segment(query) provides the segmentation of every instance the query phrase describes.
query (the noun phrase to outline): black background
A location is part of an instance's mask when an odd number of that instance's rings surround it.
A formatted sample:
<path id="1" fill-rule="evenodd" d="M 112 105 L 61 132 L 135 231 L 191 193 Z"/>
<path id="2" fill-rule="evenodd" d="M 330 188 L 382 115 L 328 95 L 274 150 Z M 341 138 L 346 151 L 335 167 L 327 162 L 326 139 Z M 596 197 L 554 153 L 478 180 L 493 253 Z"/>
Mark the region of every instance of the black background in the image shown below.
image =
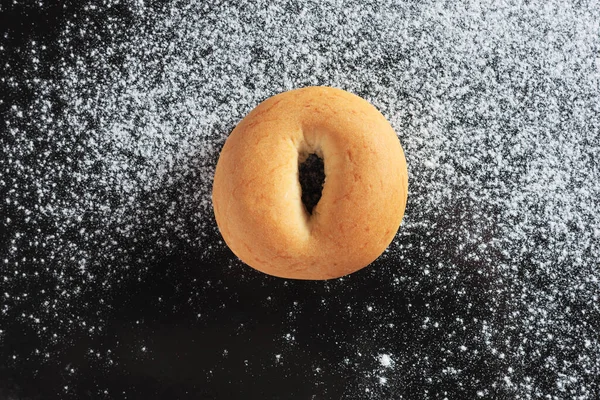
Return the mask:
<path id="1" fill-rule="evenodd" d="M 91 291 L 74 312 L 83 320 L 94 321 L 98 329 L 92 333 L 80 326 L 61 332 L 64 321 L 57 319 L 55 328 L 63 334 L 54 342 L 41 338 L 27 321 L 0 317 L 0 399 L 98 398 L 133 399 L 281 399 L 442 398 L 476 398 L 476 391 L 486 387 L 488 398 L 513 398 L 501 388 L 492 386 L 513 362 L 492 357 L 473 326 L 458 324 L 456 314 L 465 319 L 488 318 L 501 328 L 509 318 L 509 310 L 499 308 L 490 316 L 489 303 L 502 304 L 502 297 L 511 294 L 500 290 L 491 279 L 476 272 L 481 264 L 456 258 L 452 226 L 469 217 L 458 210 L 439 222 L 439 245 L 431 243 L 425 231 L 403 239 L 412 267 L 388 254 L 352 276 L 329 282 L 290 281 L 266 276 L 240 264 L 215 234 L 209 241 L 216 248 L 212 262 L 199 265 L 194 252 L 156 258 L 144 274 L 124 273 L 110 289 Z M 1 116 L 15 103 L 26 109 L 33 96 L 26 83 L 29 59 L 23 53 L 32 39 L 49 47 L 40 74 L 51 77 L 62 54 L 56 45 L 59 32 L 67 21 L 85 17 L 82 2 L 68 2 L 58 5 L 3 5 L 0 14 L 0 42 L 3 47 L 0 75 L 25 82 L 17 88 L 0 83 Z M 448 260 L 464 267 L 448 286 L 436 286 L 436 282 L 418 280 L 422 271 L 413 265 L 434 265 L 439 260 Z M 533 376 L 537 386 L 552 393 L 555 382 L 542 373 L 543 356 L 521 365 L 520 373 Z M 381 368 L 377 354 L 405 354 L 387 376 L 389 385 L 377 385 L 377 373 Z M 448 345 L 462 343 L 480 351 L 467 357 L 447 350 Z M 444 377 L 437 372 L 446 364 L 461 365 L 461 377 Z M 440 329 L 424 330 L 420 328 L 425 317 L 446 322 Z M 18 223 L 4 226 L 1 252 L 9 248 L 10 229 L 19 229 Z M 21 288 L 33 294 L 49 285 L 42 279 Z M 2 204 L 2 218 L 19 221 L 19 214 Z M 547 348 L 547 352 L 564 351 L 563 359 L 577 360 L 575 351 Z M 127 22 L 127 9 L 116 7 L 112 12 Z M 3 150 L 11 146 L 10 137 L 2 131 Z M 468 288 L 467 295 L 455 296 L 458 288 Z M 98 296 L 105 299 L 105 307 L 97 309 Z M 31 307 L 22 302 L 22 311 L 27 314 Z M 38 347 L 49 356 L 35 354 Z M 152 242 L 137 247 L 142 252 Z M 502 262 L 500 253 L 493 262 Z M 527 258 L 521 264 L 527 269 Z M 216 163 L 216 154 L 209 162 Z"/>

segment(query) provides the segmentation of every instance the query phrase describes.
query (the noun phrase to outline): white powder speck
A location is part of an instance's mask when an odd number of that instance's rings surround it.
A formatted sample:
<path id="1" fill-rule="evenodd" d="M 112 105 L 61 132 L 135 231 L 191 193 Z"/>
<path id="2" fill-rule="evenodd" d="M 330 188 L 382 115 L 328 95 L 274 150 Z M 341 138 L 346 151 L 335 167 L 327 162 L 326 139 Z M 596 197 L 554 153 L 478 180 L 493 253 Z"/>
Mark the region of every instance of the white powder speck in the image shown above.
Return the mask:
<path id="1" fill-rule="evenodd" d="M 390 355 L 386 354 L 380 354 L 379 357 L 379 361 L 381 365 L 382 366 L 388 368 L 392 366 L 393 365 L 393 361 Z"/>

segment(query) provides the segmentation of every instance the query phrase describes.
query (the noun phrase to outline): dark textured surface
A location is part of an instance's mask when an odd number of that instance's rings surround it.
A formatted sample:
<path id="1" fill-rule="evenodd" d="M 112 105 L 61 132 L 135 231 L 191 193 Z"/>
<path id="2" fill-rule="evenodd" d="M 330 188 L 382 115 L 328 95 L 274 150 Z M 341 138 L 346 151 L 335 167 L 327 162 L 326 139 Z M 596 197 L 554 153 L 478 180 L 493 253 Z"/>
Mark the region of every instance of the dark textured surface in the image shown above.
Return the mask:
<path id="1" fill-rule="evenodd" d="M 443 2 L 217 2 L 131 2 L 1 3 L 0 18 L 0 399 L 473 399 L 600 399 L 600 308 L 600 216 L 596 200 L 600 197 L 600 4 L 596 2 L 488 2 L 483 0 L 454 4 Z M 388 251 L 369 267 L 342 279 L 324 282 L 288 281 L 264 275 L 241 264 L 223 244 L 213 219 L 210 198 L 212 176 L 221 146 L 237 122 L 262 100 L 284 90 L 315 84 L 337 86 L 362 96 L 379 108 L 399 134 L 409 167 L 409 199 L 403 225 Z"/>
<path id="2" fill-rule="evenodd" d="M 302 201 L 309 214 L 312 214 L 312 210 L 318 203 L 322 194 L 323 185 L 325 180 L 324 165 L 324 160 L 314 154 L 310 154 L 299 166 L 299 179 L 302 191 Z"/>

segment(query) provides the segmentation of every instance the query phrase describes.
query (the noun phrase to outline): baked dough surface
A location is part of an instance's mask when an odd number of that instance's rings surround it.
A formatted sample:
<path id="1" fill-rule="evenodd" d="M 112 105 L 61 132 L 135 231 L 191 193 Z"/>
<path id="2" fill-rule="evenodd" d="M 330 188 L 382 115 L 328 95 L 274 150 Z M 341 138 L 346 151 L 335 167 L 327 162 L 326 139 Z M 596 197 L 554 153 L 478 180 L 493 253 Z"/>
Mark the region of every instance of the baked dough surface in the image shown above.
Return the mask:
<path id="1" fill-rule="evenodd" d="M 328 87 L 308 87 L 278 94 L 262 102 L 245 117 L 231 133 L 222 150 L 216 169 L 213 188 L 213 203 L 216 220 L 225 242 L 242 261 L 254 268 L 268 274 L 286 278 L 305 279 L 327 279 L 339 277 L 361 269 L 376 259 L 391 242 L 401 222 L 406 205 L 408 180 L 404 153 L 394 130 L 382 114 L 366 100 L 342 90 Z M 326 176 L 321 197 L 310 215 L 301 201 L 301 188 L 298 176 L 299 165 L 312 152 L 323 159 Z"/>

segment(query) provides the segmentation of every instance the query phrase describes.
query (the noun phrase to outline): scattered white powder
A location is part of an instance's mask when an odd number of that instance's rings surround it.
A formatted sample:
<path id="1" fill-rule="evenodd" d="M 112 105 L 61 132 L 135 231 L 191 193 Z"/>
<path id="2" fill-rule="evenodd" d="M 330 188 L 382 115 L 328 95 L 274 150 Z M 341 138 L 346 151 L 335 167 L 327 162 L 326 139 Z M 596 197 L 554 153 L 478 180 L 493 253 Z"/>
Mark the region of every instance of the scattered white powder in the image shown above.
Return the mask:
<path id="1" fill-rule="evenodd" d="M 387 354 L 381 354 L 379 357 L 379 361 L 382 367 L 391 367 L 392 365 L 392 361 L 391 357 Z"/>
<path id="2" fill-rule="evenodd" d="M 183 0 L 152 8 L 141 2 L 128 4 L 129 19 L 116 18 L 110 11 L 117 1 L 85 7 L 84 16 L 65 27 L 58 46 L 63 59 L 47 73 L 39 72 L 48 51 L 38 43 L 29 44 L 31 68 L 2 78 L 7 87 L 26 86 L 36 97 L 26 109 L 15 101 L 1 122 L 0 190 L 7 247 L 2 258 L 0 318 L 30 323 L 42 343 L 41 360 L 55 344 L 69 341 L 69 331 L 101 332 L 113 295 L 124 281 L 147 277 L 149 263 L 172 254 L 186 254 L 208 262 L 224 248 L 213 220 L 210 195 L 213 174 L 220 147 L 235 124 L 260 101 L 281 91 L 308 85 L 332 85 L 362 95 L 378 107 L 398 131 L 409 164 L 409 203 L 400 233 L 382 260 L 368 271 L 382 279 L 380 297 L 365 301 L 372 330 L 347 341 L 343 356 L 357 353 L 376 354 L 381 341 L 393 347 L 394 359 L 381 353 L 375 366 L 362 359 L 348 364 L 370 379 L 348 382 L 349 398 L 419 398 L 447 386 L 474 397 L 593 399 L 598 394 L 600 307 L 600 215 L 596 201 L 600 196 L 600 4 L 596 1 L 573 3 L 560 1 L 366 2 L 324 1 L 300 5 L 290 2 L 200 2 Z M 355 287 L 358 278 L 352 276 L 333 284 Z M 407 322 L 400 324 L 393 315 L 407 315 Z"/>

